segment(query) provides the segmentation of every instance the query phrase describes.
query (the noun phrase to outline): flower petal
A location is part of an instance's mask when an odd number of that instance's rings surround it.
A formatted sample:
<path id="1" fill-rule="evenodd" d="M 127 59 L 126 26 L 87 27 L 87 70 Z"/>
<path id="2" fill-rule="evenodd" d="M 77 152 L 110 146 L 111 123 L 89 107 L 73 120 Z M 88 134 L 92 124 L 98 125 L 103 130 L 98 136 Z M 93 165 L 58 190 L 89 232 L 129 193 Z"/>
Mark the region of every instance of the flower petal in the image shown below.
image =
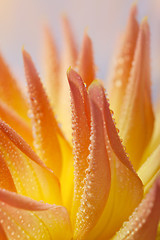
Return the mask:
<path id="1" fill-rule="evenodd" d="M 124 150 L 113 121 L 112 117 L 112 113 L 109 108 L 109 104 L 106 99 L 104 90 L 102 86 L 98 81 L 94 81 L 89 88 L 92 88 L 93 94 L 95 101 L 101 110 L 103 117 L 104 129 L 106 141 L 106 147 L 110 162 L 111 172 L 111 187 L 109 195 L 108 200 L 102 214 L 95 227 L 91 231 L 87 239 L 107 239 L 113 236 L 115 232 L 129 216 L 142 199 L 143 193 L 143 189 L 141 181 L 135 172 Z"/>
<path id="2" fill-rule="evenodd" d="M 60 189 L 59 182 L 57 178 L 46 166 L 39 158 L 24 140 L 12 129 L 5 123 L 0 119 L 0 150 L 3 158 L 4 158 L 7 165 L 10 171 L 16 187 L 18 193 L 28 196 L 36 200 L 44 200 L 45 202 L 54 203 L 60 204 L 61 202 Z"/>
<path id="3" fill-rule="evenodd" d="M 28 109 L 26 101 L 23 93 L 18 85 L 18 83 L 14 77 L 12 75 L 9 69 L 1 55 L 0 56 L 0 98 L 8 105 L 14 109 L 17 113 L 21 115 L 21 117 L 28 121 L 29 121 L 27 114 Z"/>
<path id="4" fill-rule="evenodd" d="M 31 129 L 27 123 L 12 109 L 4 103 L 5 102 L 0 101 L 0 118 L 6 122 L 17 132 L 32 146 L 33 140 Z"/>
<path id="5" fill-rule="evenodd" d="M 66 16 L 63 16 L 62 23 L 63 30 L 64 48 L 64 52 L 63 52 L 61 64 L 60 69 L 60 79 L 61 79 L 60 83 L 60 87 L 59 104 L 58 119 L 62 125 L 62 129 L 66 137 L 70 142 L 72 138 L 71 133 L 71 118 L 70 99 L 70 91 L 69 84 L 67 80 L 66 72 L 69 66 L 70 66 L 74 67 L 76 65 L 77 57 L 77 49 L 71 29 L 69 22 Z"/>
<path id="6" fill-rule="evenodd" d="M 58 127 L 57 123 L 50 105 L 46 94 L 43 88 L 42 84 L 29 54 L 23 49 L 23 53 L 24 63 L 25 69 L 29 92 L 30 102 L 31 107 L 33 115 L 32 122 L 33 122 L 33 126 L 35 142 L 35 147 L 38 154 L 45 163 L 49 167 L 55 172 L 56 176 L 60 177 L 62 165 L 62 158 L 60 146 L 57 135 Z"/>
<path id="7" fill-rule="evenodd" d="M 160 176 L 160 144 L 156 149 L 151 155 L 143 164 L 137 172 L 142 181 L 144 185 L 144 189 L 145 193 L 148 192 L 148 191 L 157 177 L 158 176 Z"/>
<path id="8" fill-rule="evenodd" d="M 71 227 L 68 214 L 64 207 L 53 205 L 45 204 L 41 202 L 38 202 L 23 196 L 0 189 L 0 222 L 3 229 L 6 234 L 7 238 L 11 240 L 18 239 L 42 239 L 42 238 L 47 240 L 52 239 L 71 239 Z"/>
<path id="9" fill-rule="evenodd" d="M 2 188 L 6 189 L 10 191 L 16 192 L 16 188 L 14 184 L 13 179 L 9 170 L 4 160 L 0 154 L 0 188 Z"/>
<path id="10" fill-rule="evenodd" d="M 123 240 L 121 239 L 130 240 L 152 240 L 156 239 L 157 231 L 158 224 L 160 220 L 160 178 L 158 178 L 154 184 L 154 185 L 150 191 L 146 196 L 145 198 L 138 207 L 133 213 L 128 222 L 125 223 L 122 228 L 116 235 L 113 239 L 114 240 Z"/>
<path id="11" fill-rule="evenodd" d="M 111 177 L 110 174 L 110 170 L 109 161 L 106 149 L 105 143 L 103 123 L 102 115 L 100 110 L 95 99 L 91 88 L 90 87 L 89 92 L 91 111 L 91 137 L 90 135 L 91 143 L 89 148 L 90 154 L 88 157 L 88 167 L 86 170 L 86 176 L 84 180 L 84 188 L 81 201 L 81 205 L 78 211 L 77 216 L 76 223 L 74 231 L 74 239 L 88 239 L 88 235 L 91 230 L 96 224 L 102 213 L 109 195 Z"/>
<path id="12" fill-rule="evenodd" d="M 59 98 L 60 87 L 59 74 L 59 59 L 57 50 L 55 42 L 49 28 L 46 27 L 45 30 L 45 43 L 44 47 L 45 47 L 44 53 L 44 57 L 45 75 L 45 79 L 47 91 L 49 97 L 54 108 L 54 110 L 57 114 Z"/>
<path id="13" fill-rule="evenodd" d="M 149 52 L 148 54 L 149 48 L 149 31 L 145 29 L 149 27 L 146 20 L 143 20 L 140 27 L 139 37 L 138 37 L 136 49 L 134 59 L 134 65 L 133 65 L 129 82 L 127 88 L 119 123 L 120 134 L 124 140 L 124 144 L 129 155 L 132 163 L 135 169 L 139 167 L 142 154 L 150 138 L 152 133 L 154 120 L 151 102 L 150 92 L 149 73 Z"/>
<path id="14" fill-rule="evenodd" d="M 8 240 L 4 230 L 1 224 L 0 225 L 0 236 L 1 240 Z"/>
<path id="15" fill-rule="evenodd" d="M 155 119 L 153 133 L 150 141 L 143 155 L 143 157 L 141 161 L 141 164 L 145 162 L 146 160 L 158 146 L 160 142 L 160 124 L 159 126 L 160 118 L 160 106 L 158 105 L 155 110 Z"/>
<path id="16" fill-rule="evenodd" d="M 80 206 L 80 201 L 82 197 L 83 190 L 84 184 L 84 179 L 86 174 L 85 170 L 89 167 L 88 166 L 87 158 L 89 154 L 90 134 L 90 115 L 89 102 L 88 95 L 83 82 L 79 75 L 74 71 L 70 68 L 68 71 L 68 80 L 70 85 L 71 95 L 72 118 L 72 126 L 73 134 L 72 132 L 73 140 L 74 162 L 74 192 L 72 208 L 72 224 L 75 225 L 76 217 L 78 209 Z"/>
<path id="17" fill-rule="evenodd" d="M 95 69 L 93 55 L 92 43 L 90 38 L 87 33 L 88 32 L 85 32 L 83 40 L 82 47 L 80 52 L 78 68 L 79 69 L 78 71 L 84 82 L 88 87 L 94 79 L 95 77 Z"/>
<path id="18" fill-rule="evenodd" d="M 137 8 L 135 4 L 134 4 L 131 9 L 129 16 L 128 22 L 123 38 L 118 54 L 114 71 L 111 84 L 112 84 L 111 89 L 110 95 L 111 107 L 114 110 L 116 122 L 118 122 L 118 120 L 121 108 L 123 104 L 123 101 L 127 86 L 133 59 L 138 33 L 139 26 L 136 20 Z"/>

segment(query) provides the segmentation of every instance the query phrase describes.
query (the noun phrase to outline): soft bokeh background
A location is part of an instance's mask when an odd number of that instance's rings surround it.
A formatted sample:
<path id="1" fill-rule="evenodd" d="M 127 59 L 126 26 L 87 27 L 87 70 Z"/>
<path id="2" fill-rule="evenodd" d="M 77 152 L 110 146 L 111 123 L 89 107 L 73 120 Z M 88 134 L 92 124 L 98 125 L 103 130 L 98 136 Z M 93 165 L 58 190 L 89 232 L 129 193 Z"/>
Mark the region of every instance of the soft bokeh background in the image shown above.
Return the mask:
<path id="1" fill-rule="evenodd" d="M 48 22 L 53 32 L 59 48 L 61 48 L 62 41 L 61 36 L 61 23 L 60 18 L 61 14 L 65 12 L 68 16 L 72 24 L 78 46 L 80 46 L 84 29 L 88 26 L 88 32 L 93 41 L 95 60 L 98 70 L 97 75 L 99 78 L 106 79 L 106 77 L 109 72 L 111 61 L 118 35 L 124 29 L 129 10 L 133 0 L 0 0 L 0 50 L 11 67 L 12 71 L 20 80 L 24 80 L 23 63 L 22 65 L 21 49 L 23 45 L 31 54 L 35 62 L 39 72 L 42 74 L 41 69 L 42 44 L 43 28 L 44 23 Z M 160 0 L 141 0 L 137 3 L 139 8 L 138 19 L 140 20 L 147 15 L 151 26 L 151 34 L 152 46 L 151 50 L 152 56 L 152 73 L 154 96 L 158 96 L 160 81 Z"/>

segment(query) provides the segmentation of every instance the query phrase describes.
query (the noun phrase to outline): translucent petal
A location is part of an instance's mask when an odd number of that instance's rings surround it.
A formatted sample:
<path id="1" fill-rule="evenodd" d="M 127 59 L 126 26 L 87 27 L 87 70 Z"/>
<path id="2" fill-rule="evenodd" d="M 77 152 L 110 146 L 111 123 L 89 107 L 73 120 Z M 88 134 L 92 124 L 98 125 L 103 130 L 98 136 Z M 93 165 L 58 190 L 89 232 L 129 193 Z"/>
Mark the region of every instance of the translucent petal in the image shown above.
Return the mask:
<path id="1" fill-rule="evenodd" d="M 0 97 L 5 103 L 11 107 L 26 120 L 29 121 L 29 119 L 27 115 L 28 108 L 27 105 L 25 97 L 24 99 L 24 94 L 21 90 L 16 80 L 12 75 L 2 56 L 0 54 Z"/>
<path id="2" fill-rule="evenodd" d="M 5 102 L 0 101 L 0 118 L 6 122 L 18 133 L 26 140 L 26 142 L 30 144 L 31 146 L 33 143 L 33 139 L 31 129 L 29 125 L 11 108 L 4 103 Z"/>
<path id="3" fill-rule="evenodd" d="M 106 149 L 105 142 L 103 123 L 102 115 L 100 110 L 94 97 L 94 93 L 90 87 L 89 92 L 91 111 L 91 137 L 90 135 L 91 143 L 89 148 L 90 154 L 88 158 L 88 167 L 86 171 L 86 176 L 84 180 L 84 188 L 81 201 L 81 205 L 78 211 L 74 233 L 74 239 L 88 239 L 88 235 L 91 230 L 96 224 L 102 213 L 106 203 L 108 196 L 110 188 L 110 179 L 111 181 L 109 161 Z"/>
<path id="4" fill-rule="evenodd" d="M 88 95 L 83 82 L 79 75 L 77 73 L 70 69 L 69 71 L 68 69 L 68 80 L 70 85 L 71 95 L 72 120 L 72 126 L 73 134 L 72 132 L 73 140 L 74 162 L 74 192 L 72 208 L 72 221 L 73 225 L 75 224 L 77 211 L 80 205 L 80 201 L 82 196 L 84 184 L 84 179 L 86 174 L 85 170 L 89 167 L 88 166 L 87 158 L 89 154 L 90 134 L 90 112 L 89 105 L 86 104 L 89 103 Z"/>
<path id="5" fill-rule="evenodd" d="M 94 79 L 95 77 L 95 69 L 93 55 L 92 43 L 90 38 L 87 33 L 88 32 L 85 32 L 83 40 L 82 47 L 80 52 L 78 68 L 78 71 L 84 82 L 88 87 Z"/>
<path id="6" fill-rule="evenodd" d="M 143 189 L 141 181 L 135 172 L 125 152 L 112 118 L 112 113 L 109 108 L 109 104 L 106 99 L 104 90 L 102 86 L 95 80 L 91 85 L 94 92 L 94 98 L 96 102 L 99 106 L 103 115 L 104 125 L 104 131 L 106 135 L 106 147 L 108 154 L 110 162 L 111 172 L 111 187 L 109 195 L 108 200 L 101 216 L 95 227 L 91 231 L 87 239 L 96 239 L 97 237 L 100 239 L 107 239 L 111 237 L 115 232 L 129 216 L 142 199 L 143 193 Z"/>
<path id="7" fill-rule="evenodd" d="M 62 158 L 60 146 L 57 135 L 58 127 L 57 123 L 52 110 L 48 99 L 36 70 L 29 54 L 24 50 L 23 51 L 24 64 L 28 86 L 30 101 L 30 103 L 33 115 L 32 119 L 35 142 L 35 147 L 38 154 L 43 160 L 46 164 L 48 166 L 53 170 L 56 176 L 60 177 L 62 165 Z"/>
<path id="8" fill-rule="evenodd" d="M 52 104 L 54 108 L 55 113 L 57 113 L 58 109 L 59 96 L 60 88 L 59 69 L 59 59 L 57 50 L 55 42 L 51 33 L 50 29 L 46 27 L 45 30 L 45 41 L 44 48 L 45 46 L 44 53 L 44 62 L 43 64 L 45 68 L 45 79 L 47 92 Z"/>
<path id="9" fill-rule="evenodd" d="M 136 49 L 134 58 L 134 62 L 131 73 L 130 79 L 128 84 L 124 101 L 123 107 L 120 118 L 119 126 L 121 135 L 124 140 L 124 144 L 129 155 L 132 163 L 135 169 L 139 168 L 141 158 L 144 150 L 150 139 L 152 133 L 154 120 L 151 101 L 150 90 L 149 60 L 149 33 L 147 21 L 143 20 L 140 27 L 139 37 L 138 37 Z"/>
<path id="10" fill-rule="evenodd" d="M 158 224 L 160 220 L 160 178 L 158 178 L 154 184 L 154 185 L 150 191 L 146 196 L 145 198 L 138 207 L 133 213 L 129 219 L 129 221 L 124 223 L 123 227 L 122 228 L 116 235 L 113 239 L 114 240 L 143 240 L 152 240 L 156 239 L 157 231 Z"/>
<path id="11" fill-rule="evenodd" d="M 23 240 L 30 239 L 43 239 L 47 240 L 52 239 L 71 239 L 71 227 L 69 217 L 67 212 L 65 208 L 60 206 L 45 204 L 41 202 L 38 202 L 26 197 L 0 189 L 0 222 L 2 227 L 6 234 L 7 238 L 11 240 L 20 239 L 25 239 Z"/>
<path id="12" fill-rule="evenodd" d="M 1 240 L 8 240 L 4 230 L 1 224 L 0 225 L 0 236 Z"/>
<path id="13" fill-rule="evenodd" d="M 123 35 L 122 43 L 121 44 L 116 59 L 116 64 L 112 75 L 111 84 L 112 84 L 110 93 L 111 107 L 114 110 L 116 122 L 118 122 L 119 115 L 120 113 L 124 98 L 129 77 L 133 59 L 138 33 L 139 26 L 136 20 L 137 9 L 135 4 L 134 4 L 131 9 L 126 29 Z"/>
<path id="14" fill-rule="evenodd" d="M 151 155 L 151 156 L 146 159 L 146 160 L 137 172 L 142 181 L 144 185 L 144 189 L 145 193 L 148 192 L 148 191 L 154 182 L 158 175 L 159 177 L 160 175 L 160 144 L 156 149 Z"/>
<path id="15" fill-rule="evenodd" d="M 16 188 L 14 184 L 13 179 L 9 170 L 7 166 L 5 161 L 4 160 L 0 154 L 0 188 L 2 188 L 6 189 L 10 191 L 16 192 Z"/>
<path id="16" fill-rule="evenodd" d="M 71 118 L 70 99 L 70 93 L 69 84 L 67 80 L 66 72 L 69 66 L 75 67 L 74 66 L 76 65 L 77 57 L 77 49 L 71 29 L 71 27 L 68 20 L 66 16 L 63 16 L 62 23 L 63 30 L 64 48 L 61 62 L 60 71 L 60 80 L 61 78 L 60 85 L 59 105 L 59 107 L 58 105 L 59 110 L 57 114 L 59 122 L 61 123 L 62 129 L 67 139 L 71 142 L 72 137 L 71 134 Z"/>
<path id="17" fill-rule="evenodd" d="M 28 196 L 36 200 L 44 200 L 45 202 L 52 203 L 61 204 L 61 199 L 59 182 L 55 175 L 50 171 L 29 146 L 17 133 L 1 120 L 0 121 L 0 149 L 2 156 L 5 160 L 6 163 L 9 169 L 11 174 L 18 193 Z"/>
<path id="18" fill-rule="evenodd" d="M 143 157 L 141 161 L 141 164 L 145 162 L 146 160 L 158 146 L 160 142 L 160 124 L 159 126 L 160 118 L 160 106 L 158 105 L 155 110 L 155 119 L 153 133 L 150 141 L 143 155 Z"/>

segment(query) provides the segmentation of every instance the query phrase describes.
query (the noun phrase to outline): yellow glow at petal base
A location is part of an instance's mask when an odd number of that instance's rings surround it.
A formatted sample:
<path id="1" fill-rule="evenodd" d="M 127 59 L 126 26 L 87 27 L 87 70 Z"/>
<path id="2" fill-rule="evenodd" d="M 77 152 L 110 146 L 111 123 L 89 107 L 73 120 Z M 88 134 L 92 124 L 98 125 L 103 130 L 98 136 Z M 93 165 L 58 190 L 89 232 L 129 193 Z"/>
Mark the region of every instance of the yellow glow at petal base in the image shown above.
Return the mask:
<path id="1" fill-rule="evenodd" d="M 160 176 L 160 144 L 156 149 L 151 155 L 151 156 L 146 159 L 148 160 L 146 160 L 138 171 L 138 174 L 140 178 L 141 178 L 144 185 L 144 189 L 145 193 L 150 189 L 153 183 L 158 176 Z"/>
<path id="2" fill-rule="evenodd" d="M 125 223 L 122 228 L 113 239 L 114 240 L 124 240 L 122 239 L 131 240 L 151 240 L 156 238 L 157 232 L 157 227 L 159 222 L 160 216 L 160 178 L 158 178 L 150 191 L 146 196 L 145 198 L 138 207 L 133 213 L 128 222 Z"/>
<path id="3" fill-rule="evenodd" d="M 62 239 L 71 240 L 71 229 L 69 217 L 65 209 L 65 208 L 58 206 L 41 203 L 39 203 L 31 199 L 15 194 L 5 191 L 0 190 L 0 212 L 1 224 L 3 228 L 6 233 L 7 238 L 12 240 L 16 238 L 17 239 L 46 239 L 44 240 L 53 239 L 57 239 L 64 240 Z"/>
<path id="4" fill-rule="evenodd" d="M 54 203 L 61 204 L 61 200 L 60 187 L 59 182 L 55 175 L 49 171 L 45 165 L 38 157 L 35 153 L 24 141 L 24 140 L 19 137 L 8 125 L 0 121 L 0 149 L 1 153 L 4 158 L 12 176 L 17 192 L 26 196 L 28 196 L 36 200 L 42 200 L 49 203 Z M 45 189 L 44 187 L 45 184 Z"/>

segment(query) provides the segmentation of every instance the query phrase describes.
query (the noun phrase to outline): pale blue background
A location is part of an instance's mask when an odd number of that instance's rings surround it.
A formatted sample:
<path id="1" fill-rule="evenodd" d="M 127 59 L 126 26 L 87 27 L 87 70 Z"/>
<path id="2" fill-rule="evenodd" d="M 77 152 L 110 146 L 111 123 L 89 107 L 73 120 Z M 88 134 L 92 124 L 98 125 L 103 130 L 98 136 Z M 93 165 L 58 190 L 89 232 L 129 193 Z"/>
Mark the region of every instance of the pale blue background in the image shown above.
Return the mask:
<path id="1" fill-rule="evenodd" d="M 133 2 L 132 0 L 84 0 L 38 0 L 0 0 L 0 50 L 5 57 L 12 69 L 15 75 L 20 79 L 24 79 L 23 67 L 21 53 L 21 47 L 24 46 L 31 54 L 41 75 L 43 75 L 41 69 L 42 36 L 42 27 L 45 22 L 49 22 L 60 49 L 61 43 L 60 16 L 64 11 L 68 16 L 72 23 L 73 28 L 79 47 L 83 36 L 83 32 L 87 25 L 89 34 L 93 40 L 95 59 L 96 64 L 99 70 L 96 75 L 100 78 L 105 79 L 110 70 L 111 57 L 114 51 L 116 40 L 119 34 L 124 28 L 130 7 Z M 160 79 L 160 0 L 141 0 L 138 2 L 139 10 L 138 19 L 142 19 L 143 16 L 148 15 L 151 27 L 152 51 L 152 76 L 154 83 L 154 95 L 158 95 Z"/>

